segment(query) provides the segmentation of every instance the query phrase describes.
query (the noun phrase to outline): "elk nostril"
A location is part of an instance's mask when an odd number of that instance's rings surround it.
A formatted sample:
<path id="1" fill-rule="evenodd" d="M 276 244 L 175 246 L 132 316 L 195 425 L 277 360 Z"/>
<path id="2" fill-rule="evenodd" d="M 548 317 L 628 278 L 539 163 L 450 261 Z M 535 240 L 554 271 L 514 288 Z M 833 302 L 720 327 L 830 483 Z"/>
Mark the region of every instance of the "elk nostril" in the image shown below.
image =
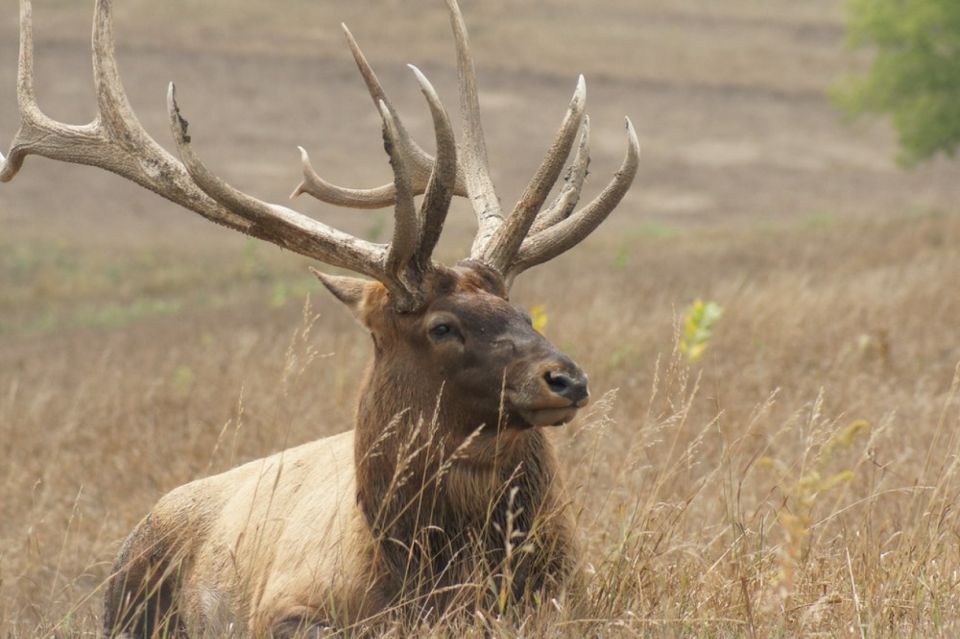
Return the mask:
<path id="1" fill-rule="evenodd" d="M 573 380 L 563 374 L 550 371 L 545 374 L 544 378 L 550 390 L 556 394 L 563 396 L 573 384 Z"/>
<path id="2" fill-rule="evenodd" d="M 578 406 L 584 405 L 589 397 L 587 381 L 585 376 L 572 377 L 564 373 L 551 371 L 544 374 L 544 379 L 550 391 L 556 395 L 566 399 Z"/>

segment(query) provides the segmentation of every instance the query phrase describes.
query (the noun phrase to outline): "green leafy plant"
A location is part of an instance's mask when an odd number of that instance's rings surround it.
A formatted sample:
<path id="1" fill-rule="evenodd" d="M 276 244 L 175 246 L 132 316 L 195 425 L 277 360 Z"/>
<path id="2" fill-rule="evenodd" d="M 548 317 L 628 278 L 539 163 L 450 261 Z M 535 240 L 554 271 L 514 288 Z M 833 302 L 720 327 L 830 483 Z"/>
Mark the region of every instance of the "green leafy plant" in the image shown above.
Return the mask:
<path id="1" fill-rule="evenodd" d="M 686 357 L 688 362 L 692 363 L 697 361 L 702 357 L 708 346 L 713 334 L 713 330 L 723 313 L 723 309 L 718 303 L 697 299 L 690 306 L 684 316 L 682 333 L 679 340 L 678 347 L 679 351 Z"/>

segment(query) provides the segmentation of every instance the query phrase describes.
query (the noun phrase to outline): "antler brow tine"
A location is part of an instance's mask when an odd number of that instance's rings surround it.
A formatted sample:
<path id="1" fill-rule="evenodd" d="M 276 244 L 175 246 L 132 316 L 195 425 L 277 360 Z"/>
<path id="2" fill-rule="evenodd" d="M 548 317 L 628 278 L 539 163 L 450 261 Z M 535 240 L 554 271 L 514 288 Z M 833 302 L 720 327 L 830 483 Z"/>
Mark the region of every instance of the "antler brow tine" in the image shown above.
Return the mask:
<path id="1" fill-rule="evenodd" d="M 325 180 L 317 174 L 311 163 L 309 154 L 302 146 L 298 146 L 301 158 L 303 177 L 301 181 L 289 196 L 291 200 L 302 194 L 306 193 L 323 202 L 337 206 L 360 209 L 377 209 L 392 205 L 396 201 L 393 182 L 375 188 L 365 189 L 348 188 L 335 185 Z"/>

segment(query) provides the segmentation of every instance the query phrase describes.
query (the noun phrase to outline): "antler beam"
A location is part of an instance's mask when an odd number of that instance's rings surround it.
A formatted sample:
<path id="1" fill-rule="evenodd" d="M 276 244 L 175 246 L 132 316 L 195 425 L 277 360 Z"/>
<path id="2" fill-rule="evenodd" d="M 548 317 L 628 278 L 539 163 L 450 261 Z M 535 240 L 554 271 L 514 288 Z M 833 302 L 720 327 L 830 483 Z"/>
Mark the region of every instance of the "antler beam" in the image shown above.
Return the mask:
<path id="1" fill-rule="evenodd" d="M 329 264 L 346 268 L 378 278 L 383 278 L 386 247 L 355 238 L 283 206 L 263 202 L 234 188 L 210 171 L 193 150 L 187 122 L 181 115 L 176 99 L 175 86 L 171 83 L 168 90 L 168 110 L 172 135 L 185 169 L 194 185 L 215 203 L 244 220 L 253 228 L 271 229 L 269 241 Z"/>

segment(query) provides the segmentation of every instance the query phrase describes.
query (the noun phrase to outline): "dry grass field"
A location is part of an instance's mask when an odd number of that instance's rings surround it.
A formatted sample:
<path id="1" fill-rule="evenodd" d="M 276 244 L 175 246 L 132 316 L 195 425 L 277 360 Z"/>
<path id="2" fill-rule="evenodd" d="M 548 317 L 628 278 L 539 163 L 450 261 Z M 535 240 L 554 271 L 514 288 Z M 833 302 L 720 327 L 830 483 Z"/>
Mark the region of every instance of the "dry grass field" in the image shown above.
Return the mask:
<path id="1" fill-rule="evenodd" d="M 960 172 L 940 160 L 910 173 L 893 165 L 893 136 L 881 122 L 844 126 L 824 95 L 829 84 L 864 61 L 843 49 L 843 16 L 833 1 L 557 0 L 463 1 L 477 59 L 493 171 L 504 201 L 514 201 L 551 138 L 579 72 L 586 74 L 594 138 L 591 195 L 621 161 L 624 113 L 634 118 L 644 149 L 640 177 L 608 225 L 575 251 L 520 278 L 514 296 L 520 305 L 545 305 L 548 336 L 590 373 L 595 403 L 573 423 L 554 432 L 576 508 L 590 586 L 586 619 L 545 608 L 517 625 L 482 616 L 421 631 L 432 636 L 952 637 L 960 635 L 960 371 Z M 0 189 L 0 638 L 96 636 L 104 581 L 121 540 L 163 493 L 192 479 L 350 427 L 356 390 L 370 351 L 368 338 L 310 276 L 302 259 L 218 228 L 109 174 L 31 157 L 16 180 Z M 162 98 L 167 81 L 175 79 L 197 148 L 213 168 L 246 191 L 281 202 L 298 179 L 297 143 L 309 148 L 319 170 L 337 181 L 366 186 L 389 179 L 377 119 L 341 39 L 339 21 L 349 23 L 417 137 L 429 141 L 429 116 L 403 62 L 421 65 L 451 107 L 455 102 L 455 72 L 445 13 L 440 0 L 128 2 L 117 2 L 118 57 L 131 99 L 148 129 L 169 149 Z M 95 108 L 87 60 L 90 2 L 36 1 L 40 104 L 58 120 L 87 121 Z M 724 310 L 703 359 L 690 364 L 675 349 L 683 312 L 695 298 L 717 302 Z M 0 14 L 0 138 L 15 133 L 16 5 L 8 1 Z M 295 205 L 347 230 L 382 240 L 390 232 L 388 213 L 339 211 L 306 200 Z M 440 253 L 451 261 L 466 251 L 473 216 L 458 202 Z"/>

